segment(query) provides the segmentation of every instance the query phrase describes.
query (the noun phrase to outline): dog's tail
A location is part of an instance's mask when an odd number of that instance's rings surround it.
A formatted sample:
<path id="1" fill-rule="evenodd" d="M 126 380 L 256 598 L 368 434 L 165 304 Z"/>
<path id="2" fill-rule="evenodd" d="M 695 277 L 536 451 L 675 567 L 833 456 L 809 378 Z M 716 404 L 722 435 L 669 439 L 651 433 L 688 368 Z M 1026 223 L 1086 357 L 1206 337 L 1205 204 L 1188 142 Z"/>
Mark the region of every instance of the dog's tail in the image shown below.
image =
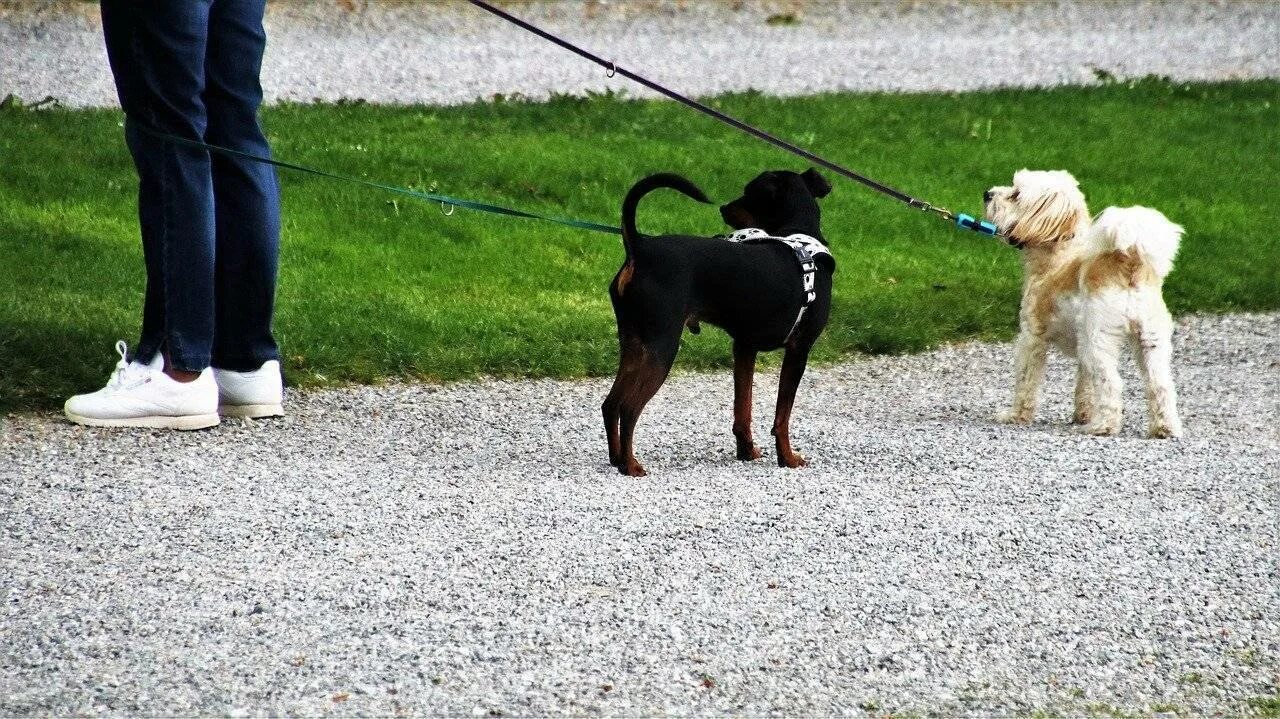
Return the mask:
<path id="1" fill-rule="evenodd" d="M 711 203 L 704 193 L 690 181 L 678 175 L 670 173 L 660 173 L 646 177 L 635 184 L 625 197 L 622 207 L 622 233 L 625 252 L 628 262 L 633 255 L 634 240 L 639 234 L 635 224 L 636 211 L 640 200 L 652 191 L 663 188 L 674 189 L 702 203 Z"/>
<path id="2" fill-rule="evenodd" d="M 1089 232 L 1088 254 L 1094 256 L 1115 253 L 1129 257 L 1152 270 L 1161 280 L 1171 271 L 1184 229 L 1180 226 L 1170 221 L 1160 212 L 1150 208 L 1135 206 L 1126 208 L 1108 208 L 1099 215 Z"/>

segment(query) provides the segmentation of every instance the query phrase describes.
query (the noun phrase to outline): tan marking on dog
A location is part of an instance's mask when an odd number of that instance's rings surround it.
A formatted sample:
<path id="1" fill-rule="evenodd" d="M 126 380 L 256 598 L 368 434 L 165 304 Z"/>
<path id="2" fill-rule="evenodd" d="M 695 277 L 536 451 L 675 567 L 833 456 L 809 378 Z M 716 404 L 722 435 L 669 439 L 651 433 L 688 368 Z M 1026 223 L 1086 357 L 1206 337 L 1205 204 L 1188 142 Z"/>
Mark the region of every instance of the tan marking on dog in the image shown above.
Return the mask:
<path id="1" fill-rule="evenodd" d="M 1079 286 L 1087 292 L 1095 292 L 1107 288 L 1137 288 L 1143 286 L 1151 286 L 1158 287 L 1162 284 L 1160 279 L 1149 265 L 1143 262 L 1136 254 L 1116 251 L 1093 257 L 1084 267 Z"/>
<path id="2" fill-rule="evenodd" d="M 620 296 L 624 294 L 626 287 L 632 279 L 634 274 L 634 262 L 628 260 L 620 270 L 615 281 L 617 291 Z"/>
<path id="3" fill-rule="evenodd" d="M 728 224 L 736 229 L 744 229 L 750 227 L 755 227 L 757 223 L 749 212 L 735 205 L 726 206 L 724 218 Z"/>
<path id="4" fill-rule="evenodd" d="M 1020 240 L 1028 247 L 1037 247 L 1058 243 L 1076 236 L 1080 228 L 1088 223 L 1088 217 L 1082 213 L 1065 210 L 1060 206 L 1062 201 L 1050 195 L 1038 203 L 1030 215 L 1014 223 L 1009 230 L 1009 235 Z"/>
<path id="5" fill-rule="evenodd" d="M 1078 288 L 1080 273 L 1083 263 L 1079 258 L 1063 260 L 1054 256 L 1040 258 L 1035 255 L 1045 251 L 1055 254 L 1051 248 L 1028 252 L 1027 260 L 1028 268 L 1020 312 L 1029 330 L 1034 334 L 1040 334 L 1046 330 L 1056 309 L 1055 304 L 1057 297 L 1061 294 L 1074 291 Z"/>

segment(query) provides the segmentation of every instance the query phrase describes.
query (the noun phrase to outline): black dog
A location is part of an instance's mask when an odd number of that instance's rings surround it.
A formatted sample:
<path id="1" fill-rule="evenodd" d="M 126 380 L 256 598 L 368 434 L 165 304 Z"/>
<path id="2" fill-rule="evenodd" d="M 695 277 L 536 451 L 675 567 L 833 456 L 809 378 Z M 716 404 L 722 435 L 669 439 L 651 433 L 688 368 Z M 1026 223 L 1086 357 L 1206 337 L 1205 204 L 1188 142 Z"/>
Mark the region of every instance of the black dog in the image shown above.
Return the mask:
<path id="1" fill-rule="evenodd" d="M 634 426 L 644 408 L 664 382 L 675 359 L 684 327 L 696 333 L 702 320 L 724 329 L 733 339 L 735 392 L 733 429 L 739 460 L 751 461 L 761 456 L 751 432 L 751 397 L 756 354 L 785 346 L 773 431 L 779 466 L 795 468 L 807 464 L 791 447 L 789 431 L 791 408 L 812 347 L 828 321 L 834 261 L 828 253 L 815 256 L 803 270 L 796 249 L 777 241 L 730 242 L 725 239 L 675 235 L 654 237 L 639 234 L 634 223 L 637 206 L 643 195 L 660 188 L 672 188 L 703 203 L 710 202 L 696 186 L 678 175 L 660 174 L 643 179 L 630 190 L 623 203 L 622 222 L 625 261 L 609 287 L 621 345 L 618 375 L 602 407 L 611 463 L 628 476 L 643 476 L 647 473 L 633 455 Z M 720 208 L 723 219 L 734 229 L 758 228 L 775 237 L 806 235 L 823 243 L 817 198 L 826 197 L 832 186 L 812 168 L 802 174 L 784 171 L 765 172 L 748 184 L 742 197 Z"/>

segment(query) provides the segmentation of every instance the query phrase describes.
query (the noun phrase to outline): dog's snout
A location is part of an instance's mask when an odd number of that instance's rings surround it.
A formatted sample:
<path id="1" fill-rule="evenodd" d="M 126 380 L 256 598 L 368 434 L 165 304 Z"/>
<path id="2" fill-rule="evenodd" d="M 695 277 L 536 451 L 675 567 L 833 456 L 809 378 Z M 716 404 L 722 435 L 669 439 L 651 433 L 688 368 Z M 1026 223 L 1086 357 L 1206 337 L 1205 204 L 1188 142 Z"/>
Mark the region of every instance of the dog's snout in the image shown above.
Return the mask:
<path id="1" fill-rule="evenodd" d="M 983 203 L 990 202 L 994 196 L 994 192 L 991 190 L 986 190 L 983 195 Z"/>

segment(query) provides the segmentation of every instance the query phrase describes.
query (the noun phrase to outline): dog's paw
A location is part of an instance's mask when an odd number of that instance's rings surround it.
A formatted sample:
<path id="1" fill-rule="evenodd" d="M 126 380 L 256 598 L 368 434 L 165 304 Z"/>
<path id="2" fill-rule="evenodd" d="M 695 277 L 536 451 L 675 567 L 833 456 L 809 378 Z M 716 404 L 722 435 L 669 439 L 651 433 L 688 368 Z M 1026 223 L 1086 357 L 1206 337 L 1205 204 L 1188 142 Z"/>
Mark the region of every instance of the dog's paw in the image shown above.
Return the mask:
<path id="1" fill-rule="evenodd" d="M 638 461 L 632 459 L 617 466 L 620 474 L 632 477 L 645 477 L 648 473 Z"/>
<path id="2" fill-rule="evenodd" d="M 1121 426 L 1114 424 L 1094 422 L 1086 425 L 1077 429 L 1080 433 L 1094 436 L 1113 436 L 1118 434 Z"/>
<path id="3" fill-rule="evenodd" d="M 1180 424 L 1158 424 L 1150 426 L 1148 437 L 1154 439 L 1164 439 L 1181 437 L 1184 433 Z"/>
<path id="4" fill-rule="evenodd" d="M 794 469 L 804 467 L 808 465 L 807 461 L 799 454 L 794 452 L 789 455 L 780 455 L 778 459 L 778 465 L 782 468 L 789 468 Z"/>
<path id="5" fill-rule="evenodd" d="M 1073 413 L 1072 424 L 1079 425 L 1088 425 L 1092 420 L 1092 416 L 1090 412 L 1081 410 L 1077 410 Z"/>
<path id="6" fill-rule="evenodd" d="M 1000 412 L 993 416 L 994 421 L 1003 424 L 1026 424 L 1032 422 L 1032 416 L 1029 412 L 1012 409 L 1008 409 Z"/>
<path id="7" fill-rule="evenodd" d="M 741 461 L 753 461 L 762 458 L 762 451 L 757 447 L 752 445 L 747 447 L 738 447 L 737 452 L 737 459 Z"/>

